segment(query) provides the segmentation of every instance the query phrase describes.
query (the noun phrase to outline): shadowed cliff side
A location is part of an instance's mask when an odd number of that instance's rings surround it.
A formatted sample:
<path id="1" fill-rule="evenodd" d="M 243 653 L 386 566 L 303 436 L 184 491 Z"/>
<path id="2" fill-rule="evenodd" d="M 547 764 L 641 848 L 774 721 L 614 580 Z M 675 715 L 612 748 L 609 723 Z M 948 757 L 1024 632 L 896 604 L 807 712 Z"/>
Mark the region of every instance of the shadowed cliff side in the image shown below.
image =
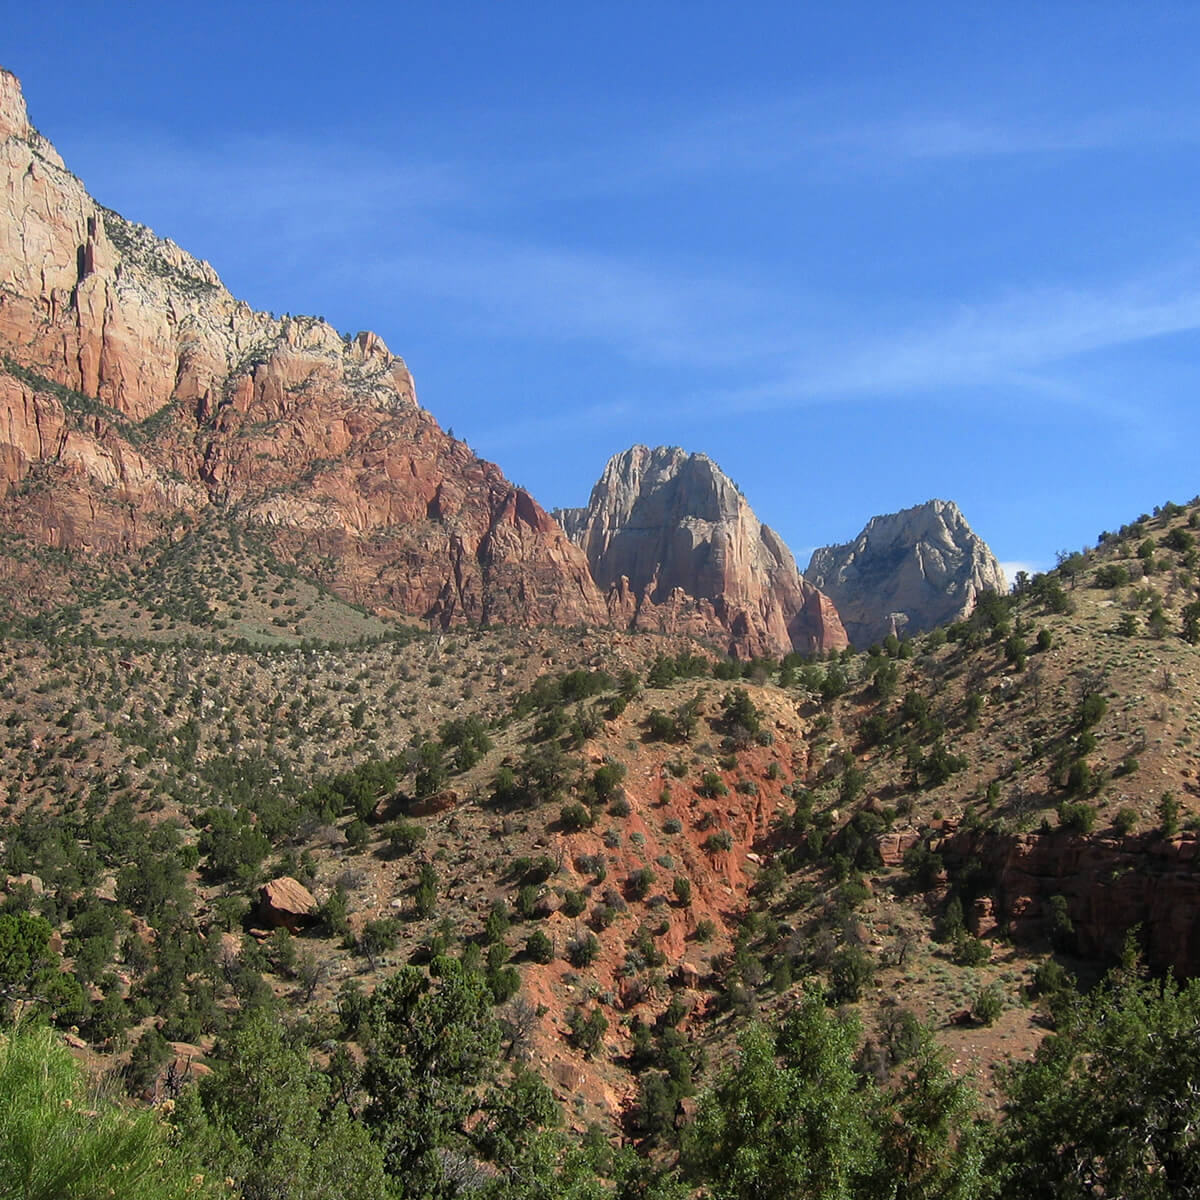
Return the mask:
<path id="1" fill-rule="evenodd" d="M 1008 587 L 1003 573 L 987 544 L 973 532 L 955 503 L 936 499 L 897 513 L 873 518 L 853 542 L 815 550 L 803 578 L 827 593 L 834 600 L 853 645 L 863 648 L 892 634 L 916 634 L 969 615 L 982 591 L 1004 593 Z"/>

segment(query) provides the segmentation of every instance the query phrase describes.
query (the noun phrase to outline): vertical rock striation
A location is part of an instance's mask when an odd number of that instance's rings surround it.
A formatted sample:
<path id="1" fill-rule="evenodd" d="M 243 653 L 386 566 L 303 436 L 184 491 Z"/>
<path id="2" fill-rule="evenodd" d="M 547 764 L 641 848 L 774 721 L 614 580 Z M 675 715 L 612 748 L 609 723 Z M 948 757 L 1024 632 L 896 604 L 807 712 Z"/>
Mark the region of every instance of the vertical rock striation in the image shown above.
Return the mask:
<path id="1" fill-rule="evenodd" d="M 744 656 L 835 650 L 848 644 L 836 611 L 826 596 L 801 578 L 791 553 L 775 532 L 760 522 L 734 483 L 707 456 L 667 447 L 652 449 L 638 445 L 610 459 L 585 508 L 561 510 L 556 514 L 571 540 L 583 549 L 597 585 L 607 593 L 610 613 L 615 622 L 636 628 L 722 638 L 731 652 Z"/>
<path id="2" fill-rule="evenodd" d="M 374 333 L 342 337 L 321 319 L 261 314 L 229 294 L 211 266 L 96 203 L 49 143 L 30 126 L 18 80 L 0 69 L 0 507 L 6 525 L 47 544 L 89 551 L 129 551 L 171 530 L 180 516 L 210 505 L 269 530 L 279 552 L 321 575 L 336 591 L 360 603 L 441 622 L 604 623 L 608 615 L 582 555 L 533 499 L 447 433 L 418 405 L 410 371 Z"/>

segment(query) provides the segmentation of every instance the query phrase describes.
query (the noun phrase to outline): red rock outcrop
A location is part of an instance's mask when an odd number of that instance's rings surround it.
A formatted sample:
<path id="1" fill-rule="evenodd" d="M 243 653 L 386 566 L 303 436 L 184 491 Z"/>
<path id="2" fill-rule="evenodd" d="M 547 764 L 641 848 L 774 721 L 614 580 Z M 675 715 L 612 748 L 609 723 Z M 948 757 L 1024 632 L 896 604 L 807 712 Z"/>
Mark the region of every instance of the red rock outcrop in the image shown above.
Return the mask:
<path id="1" fill-rule="evenodd" d="M 270 881 L 259 888 L 259 918 L 270 928 L 286 928 L 294 933 L 315 923 L 317 916 L 317 902 L 309 890 L 292 877 L 284 876 Z"/>
<path id="2" fill-rule="evenodd" d="M 0 505 L 7 525 L 53 546 L 125 552 L 169 531 L 176 516 L 214 504 L 269 531 L 279 551 L 311 569 L 323 564 L 325 582 L 351 600 L 440 622 L 607 623 L 607 611 L 582 555 L 531 497 L 449 435 L 418 405 L 410 371 L 374 333 L 344 338 L 320 319 L 261 314 L 229 295 L 210 265 L 95 203 L 54 150 L 29 124 L 18 82 L 0 70 Z"/>
<path id="3" fill-rule="evenodd" d="M 606 592 L 612 620 L 628 627 L 722 639 L 731 652 L 743 657 L 839 649 L 849 644 L 832 601 L 800 576 L 791 553 L 776 533 L 759 521 L 737 487 L 707 456 L 667 447 L 652 449 L 638 445 L 612 458 L 593 489 L 587 508 L 562 510 L 556 514 L 573 542 L 583 549 L 597 585 Z"/>
<path id="4" fill-rule="evenodd" d="M 1172 967 L 1180 978 L 1200 976 L 1200 924 L 1194 918 L 1200 907 L 1200 841 L 1192 831 L 1172 838 L 1150 835 L 1125 838 L 1073 835 L 1063 832 L 1000 836 L 979 832 L 957 832 L 944 839 L 939 850 L 949 862 L 979 861 L 991 908 L 980 907 L 978 920 L 995 923 L 1016 940 L 1029 941 L 1049 936 L 1052 896 L 1065 896 L 1077 950 L 1082 957 L 1116 960 L 1128 933 L 1137 926 L 1148 965 L 1160 971 Z"/>

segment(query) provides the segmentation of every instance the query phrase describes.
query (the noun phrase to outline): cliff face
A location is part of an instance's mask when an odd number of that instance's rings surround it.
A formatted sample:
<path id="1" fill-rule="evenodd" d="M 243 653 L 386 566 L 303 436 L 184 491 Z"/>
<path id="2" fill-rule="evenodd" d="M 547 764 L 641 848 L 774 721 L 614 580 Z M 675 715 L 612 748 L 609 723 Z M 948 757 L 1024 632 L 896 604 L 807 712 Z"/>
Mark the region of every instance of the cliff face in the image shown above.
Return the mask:
<path id="1" fill-rule="evenodd" d="M 1154 834 L 1128 838 L 1070 835 L 1058 831 L 1046 834 L 991 835 L 981 832 L 959 832 L 944 840 L 939 850 L 955 863 L 978 862 L 990 886 L 969 917 L 977 932 L 990 937 L 1001 931 L 1018 941 L 1044 941 L 1052 935 L 1053 898 L 1065 898 L 1075 950 L 1085 958 L 1116 961 L 1128 934 L 1136 929 L 1149 966 L 1161 972 L 1172 968 L 1181 979 L 1200 975 L 1200 927 L 1194 917 L 1200 905 L 1200 882 L 1196 869 L 1200 848 L 1194 830 L 1169 838 Z"/>
<path id="2" fill-rule="evenodd" d="M 778 655 L 795 649 L 805 653 L 842 648 L 848 643 L 833 603 L 801 578 L 789 550 L 774 531 L 761 523 L 731 480 L 707 457 L 673 448 L 636 446 L 610 459 L 585 508 L 562 510 L 557 514 L 572 541 L 583 549 L 597 585 L 606 592 L 613 621 L 635 628 L 723 638 L 731 651 L 744 657 L 760 654 Z"/>
<path id="3" fill-rule="evenodd" d="M 0 506 L 7 525 L 48 544 L 86 550 L 127 551 L 170 529 L 174 516 L 212 503 L 271 530 L 279 551 L 307 565 L 324 564 L 326 581 L 351 600 L 447 623 L 463 619 L 521 624 L 603 622 L 608 615 L 582 555 L 532 498 L 442 430 L 417 402 L 410 372 L 373 333 L 346 339 L 317 318 L 268 316 L 231 297 L 209 265 L 95 203 L 49 143 L 30 126 L 17 79 L 0 70 Z"/>
<path id="4" fill-rule="evenodd" d="M 815 550 L 803 577 L 827 593 L 836 605 L 852 643 L 862 648 L 887 636 L 918 633 L 969 614 L 983 590 L 1008 591 L 1003 572 L 987 544 L 972 531 L 954 502 L 934 500 L 895 514 L 874 517 L 853 542 Z"/>

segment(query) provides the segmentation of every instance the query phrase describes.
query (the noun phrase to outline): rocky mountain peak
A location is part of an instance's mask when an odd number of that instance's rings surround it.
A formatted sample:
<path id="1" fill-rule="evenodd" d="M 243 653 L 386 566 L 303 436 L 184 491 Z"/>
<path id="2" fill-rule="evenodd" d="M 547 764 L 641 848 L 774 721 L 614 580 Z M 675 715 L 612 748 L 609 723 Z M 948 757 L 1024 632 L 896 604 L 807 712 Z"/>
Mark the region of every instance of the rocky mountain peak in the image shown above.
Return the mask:
<path id="1" fill-rule="evenodd" d="M 815 550 L 803 577 L 833 598 L 853 644 L 864 647 L 891 634 L 918 633 L 969 614 L 983 590 L 1007 591 L 1007 581 L 988 545 L 972 530 L 955 502 L 932 498 L 923 504 L 872 518 L 852 542 Z"/>
<path id="2" fill-rule="evenodd" d="M 801 579 L 791 554 L 777 534 L 759 521 L 736 485 L 709 457 L 677 448 L 636 445 L 610 459 L 584 508 L 561 510 L 556 514 L 572 541 L 583 549 L 597 584 L 607 593 L 612 619 L 634 627 L 723 638 L 733 652 L 744 656 L 833 649 L 846 644 L 845 633 L 829 600 Z"/>
<path id="3" fill-rule="evenodd" d="M 375 333 L 344 337 L 320 318 L 259 312 L 229 294 L 213 268 L 147 228 L 99 205 L 29 122 L 18 80 L 7 71 L 0 74 L 0 525 L 43 543 L 81 551 L 128 552 L 209 506 L 267 531 L 278 554 L 322 575 L 343 597 L 392 613 L 413 614 L 432 622 L 603 623 L 607 612 L 581 554 L 536 502 L 445 432 L 418 403 L 409 369 Z"/>
<path id="4" fill-rule="evenodd" d="M 20 83 L 16 76 L 0 66 L 0 138 L 6 139 L 12 137 L 27 138 L 31 132 L 24 98 Z"/>
<path id="5" fill-rule="evenodd" d="M 652 449 L 640 444 L 612 457 L 594 486 L 587 507 L 559 510 L 556 515 L 574 541 L 586 526 L 595 538 L 602 538 L 604 529 L 627 528 L 637 512 L 638 521 L 662 524 L 663 519 L 684 518 L 716 523 L 737 512 L 739 493 L 735 484 L 704 454 L 687 452 L 680 448 L 661 446 Z M 630 581 L 639 586 L 649 581 L 640 575 Z"/>

